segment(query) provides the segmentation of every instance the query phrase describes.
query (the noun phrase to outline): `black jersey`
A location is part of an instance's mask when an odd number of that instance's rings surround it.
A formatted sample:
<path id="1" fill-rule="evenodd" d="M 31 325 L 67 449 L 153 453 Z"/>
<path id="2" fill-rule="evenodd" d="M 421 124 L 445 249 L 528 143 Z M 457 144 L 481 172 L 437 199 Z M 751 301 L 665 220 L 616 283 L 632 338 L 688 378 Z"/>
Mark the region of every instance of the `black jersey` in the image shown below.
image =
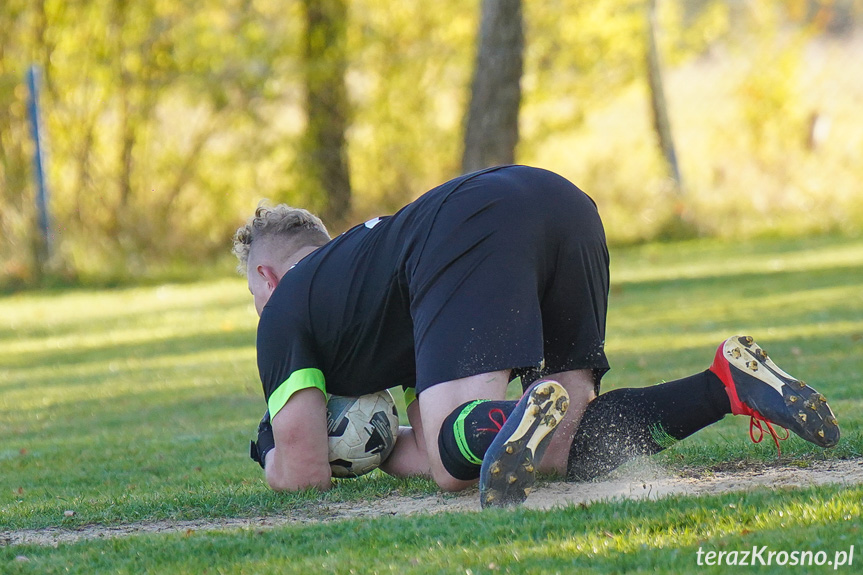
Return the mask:
<path id="1" fill-rule="evenodd" d="M 603 347 L 609 271 L 604 236 L 594 203 L 572 184 L 551 172 L 522 166 L 506 166 L 465 175 L 433 189 L 392 216 L 378 218 L 354 227 L 304 258 L 284 275 L 262 312 L 257 337 L 258 365 L 271 416 L 276 414 L 296 390 L 314 386 L 328 393 L 356 396 L 398 386 L 415 387 L 419 392 L 433 384 L 500 369 L 536 367 L 549 362 L 562 369 L 607 368 Z"/>

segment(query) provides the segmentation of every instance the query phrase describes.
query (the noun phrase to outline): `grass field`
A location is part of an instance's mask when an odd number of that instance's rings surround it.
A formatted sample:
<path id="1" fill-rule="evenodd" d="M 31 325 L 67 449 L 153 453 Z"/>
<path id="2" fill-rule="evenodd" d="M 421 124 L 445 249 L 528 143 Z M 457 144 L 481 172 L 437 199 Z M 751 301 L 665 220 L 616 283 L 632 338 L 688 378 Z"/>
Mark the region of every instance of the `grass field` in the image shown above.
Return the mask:
<path id="1" fill-rule="evenodd" d="M 254 364 L 255 315 L 244 280 L 234 277 L 202 283 L 6 295 L 0 303 L 0 573 L 249 573 L 294 572 L 423 573 L 684 572 L 694 570 L 698 551 L 748 549 L 757 544 L 775 550 L 823 550 L 830 558 L 856 544 L 859 557 L 839 570 L 858 573 L 863 560 L 861 485 L 842 485 L 645 501 L 612 501 L 548 510 L 492 511 L 302 523 L 273 528 L 154 534 L 47 546 L 3 544 L 3 532 L 54 527 L 110 526 L 146 521 L 271 516 L 325 517 L 327 504 L 368 501 L 394 494 L 422 497 L 436 492 L 425 480 L 396 480 L 379 474 L 341 483 L 329 493 L 271 494 L 258 469 L 247 457 L 247 446 L 264 406 Z M 816 459 L 863 458 L 863 402 L 856 391 L 863 376 L 863 240 L 829 237 L 804 240 L 765 240 L 740 245 L 705 241 L 626 248 L 613 252 L 612 293 L 607 346 L 612 367 L 605 388 L 647 385 L 705 369 L 718 342 L 735 333 L 751 333 L 786 370 L 807 380 L 829 398 L 845 434 L 838 448 L 825 452 L 794 438 L 784 443 L 778 463 L 772 443 L 750 444 L 744 419 L 729 417 L 653 459 L 667 469 L 689 473 L 753 463 L 801 467 Z M 757 572 L 783 572 L 790 568 L 773 565 Z"/>

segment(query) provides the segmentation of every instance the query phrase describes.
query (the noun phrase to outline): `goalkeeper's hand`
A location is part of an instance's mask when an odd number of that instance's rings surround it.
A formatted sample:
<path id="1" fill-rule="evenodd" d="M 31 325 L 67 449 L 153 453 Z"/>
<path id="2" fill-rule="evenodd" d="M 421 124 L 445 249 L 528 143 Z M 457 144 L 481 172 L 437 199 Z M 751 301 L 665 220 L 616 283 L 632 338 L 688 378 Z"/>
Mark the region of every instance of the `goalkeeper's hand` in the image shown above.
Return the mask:
<path id="1" fill-rule="evenodd" d="M 265 466 L 266 456 L 269 451 L 273 449 L 275 445 L 272 427 L 270 421 L 270 415 L 268 409 L 264 415 L 259 424 L 257 432 L 257 442 L 253 441 L 250 442 L 250 455 L 251 459 L 259 464 L 263 469 Z"/>

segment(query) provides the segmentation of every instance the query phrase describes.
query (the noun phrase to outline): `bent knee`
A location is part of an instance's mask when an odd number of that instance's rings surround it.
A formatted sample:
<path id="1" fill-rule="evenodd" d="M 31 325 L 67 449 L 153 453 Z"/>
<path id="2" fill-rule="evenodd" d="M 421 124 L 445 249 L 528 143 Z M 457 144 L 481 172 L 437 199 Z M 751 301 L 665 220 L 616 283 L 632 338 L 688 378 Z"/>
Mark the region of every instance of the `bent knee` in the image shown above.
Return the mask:
<path id="1" fill-rule="evenodd" d="M 435 471 L 433 474 L 433 478 L 441 490 L 449 492 L 456 492 L 464 490 L 476 484 L 476 480 L 470 480 L 468 481 L 456 479 L 444 471 L 439 472 Z"/>
<path id="2" fill-rule="evenodd" d="M 597 397 L 593 373 L 591 370 L 575 370 L 571 371 L 548 375 L 548 379 L 556 381 L 562 385 L 566 390 L 569 396 L 570 408 L 584 409 L 588 403 Z"/>

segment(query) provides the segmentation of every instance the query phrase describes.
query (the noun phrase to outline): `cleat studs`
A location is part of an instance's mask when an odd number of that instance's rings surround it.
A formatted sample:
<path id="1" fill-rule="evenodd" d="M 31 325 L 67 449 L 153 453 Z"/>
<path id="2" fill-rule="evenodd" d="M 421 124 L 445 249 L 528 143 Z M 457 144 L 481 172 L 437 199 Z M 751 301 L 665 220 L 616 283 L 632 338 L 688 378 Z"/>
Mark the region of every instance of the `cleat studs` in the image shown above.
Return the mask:
<path id="1" fill-rule="evenodd" d="M 756 357 L 762 361 L 766 361 L 768 358 L 767 352 L 762 349 L 758 349 L 755 353 Z"/>
<path id="2" fill-rule="evenodd" d="M 738 338 L 739 342 L 746 347 L 750 346 L 754 343 L 754 339 L 750 336 L 742 336 Z"/>
<path id="3" fill-rule="evenodd" d="M 556 409 L 562 413 L 564 413 L 567 411 L 569 403 L 568 399 L 565 397 L 560 397 L 556 402 Z"/>
<path id="4" fill-rule="evenodd" d="M 817 411 L 817 405 L 813 404 L 815 403 L 810 403 L 808 406 L 811 410 L 816 411 Z"/>
<path id="5" fill-rule="evenodd" d="M 514 446 L 511 444 L 509 444 L 505 446 L 505 452 L 508 454 L 512 454 L 514 451 Z"/>
<path id="6" fill-rule="evenodd" d="M 831 418 L 829 421 L 829 423 L 835 426 L 839 425 L 838 424 L 838 420 L 835 418 Z"/>
<path id="7" fill-rule="evenodd" d="M 557 425 L 557 421 L 555 417 L 553 415 L 549 414 L 550 415 L 546 415 L 543 419 L 543 424 L 550 427 L 553 427 Z"/>
<path id="8" fill-rule="evenodd" d="M 746 363 L 746 366 L 753 372 L 758 370 L 758 363 L 753 360 Z"/>
<path id="9" fill-rule="evenodd" d="M 513 484 L 518 480 L 515 474 L 511 473 L 507 475 L 507 481 L 509 484 Z"/>
<path id="10" fill-rule="evenodd" d="M 492 465 L 491 465 L 489 470 L 492 475 L 496 475 L 500 473 L 501 471 L 501 467 L 500 462 L 495 461 Z"/>
<path id="11" fill-rule="evenodd" d="M 523 490 L 524 492 L 524 496 L 527 497 L 530 493 L 532 490 L 532 488 L 528 487 Z"/>
<path id="12" fill-rule="evenodd" d="M 528 463 L 524 465 L 524 470 L 529 473 L 533 473 L 535 469 L 533 465 L 529 463 Z"/>
<path id="13" fill-rule="evenodd" d="M 493 492 L 490 492 L 485 495 L 485 500 L 486 504 L 493 503 L 496 498 Z"/>
<path id="14" fill-rule="evenodd" d="M 533 405 L 530 409 L 530 415 L 536 417 L 534 416 L 538 416 L 541 412 L 541 408 L 537 405 Z"/>
<path id="15" fill-rule="evenodd" d="M 552 394 L 553 388 L 552 386 L 544 386 L 546 387 L 536 389 L 534 393 L 535 396 L 544 399 L 548 398 Z"/>
<path id="16" fill-rule="evenodd" d="M 807 415 L 802 411 L 801 410 L 798 414 L 799 419 L 803 422 L 805 423 L 807 420 Z"/>
<path id="17" fill-rule="evenodd" d="M 788 400 L 789 400 L 790 403 L 795 403 L 799 400 L 798 396 L 789 396 Z"/>
<path id="18" fill-rule="evenodd" d="M 742 354 L 740 349 L 735 347 L 730 352 L 734 359 L 738 359 L 740 358 Z"/>
<path id="19" fill-rule="evenodd" d="M 822 394 L 818 393 L 815 397 L 820 403 L 826 403 L 826 397 Z"/>
<path id="20" fill-rule="evenodd" d="M 823 439 L 825 436 L 824 430 L 822 429 L 820 429 L 816 432 L 819 437 Z"/>

